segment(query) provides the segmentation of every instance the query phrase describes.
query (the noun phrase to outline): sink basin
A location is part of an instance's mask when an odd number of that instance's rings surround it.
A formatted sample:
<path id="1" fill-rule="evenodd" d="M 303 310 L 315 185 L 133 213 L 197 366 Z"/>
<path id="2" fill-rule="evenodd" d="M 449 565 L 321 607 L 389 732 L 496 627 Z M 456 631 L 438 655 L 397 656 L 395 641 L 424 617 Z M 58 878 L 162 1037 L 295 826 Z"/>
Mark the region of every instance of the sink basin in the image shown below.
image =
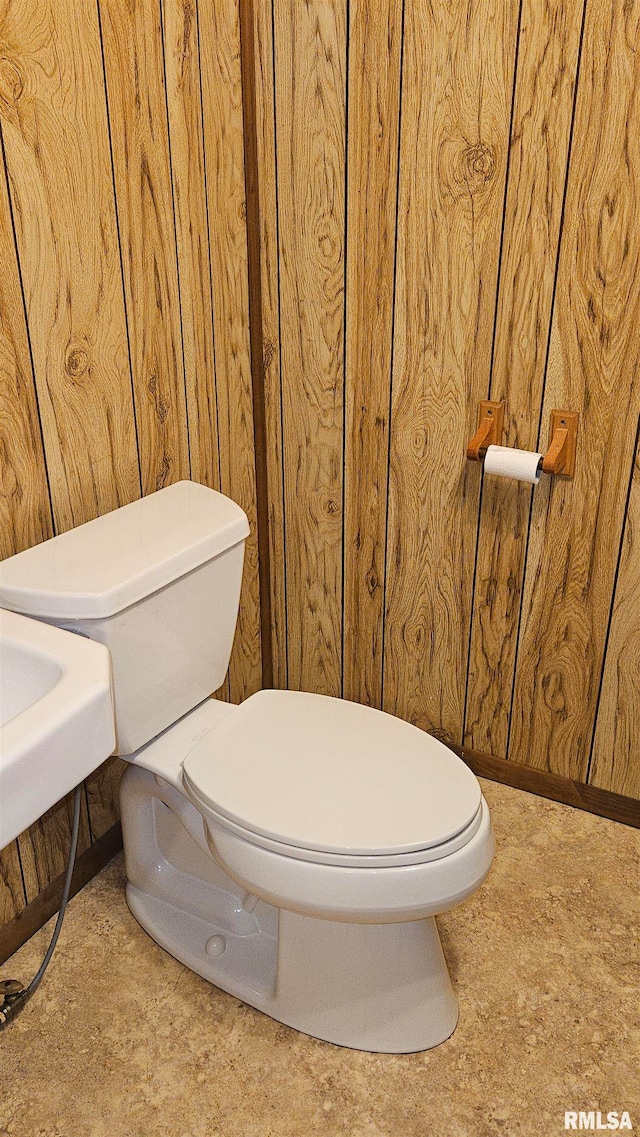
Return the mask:
<path id="1" fill-rule="evenodd" d="M 0 610 L 0 849 L 4 847 L 101 764 L 113 751 L 115 744 L 114 718 L 111 697 L 111 664 L 109 652 L 103 645 L 58 628 L 9 611 Z"/>

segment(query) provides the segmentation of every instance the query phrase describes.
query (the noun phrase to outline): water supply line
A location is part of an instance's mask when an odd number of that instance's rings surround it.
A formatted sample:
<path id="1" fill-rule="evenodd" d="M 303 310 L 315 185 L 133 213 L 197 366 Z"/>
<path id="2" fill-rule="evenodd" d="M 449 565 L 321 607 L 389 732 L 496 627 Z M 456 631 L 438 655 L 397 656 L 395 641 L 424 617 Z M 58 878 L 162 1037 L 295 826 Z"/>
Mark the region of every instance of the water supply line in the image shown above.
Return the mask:
<path id="1" fill-rule="evenodd" d="M 4 1030 L 23 1008 L 39 986 L 55 949 L 62 925 L 69 896 L 76 855 L 79 829 L 82 785 L 75 790 L 71 843 L 60 906 L 56 923 L 50 943 L 41 965 L 36 974 L 26 988 L 17 980 L 10 979 L 0 981 L 0 1031 Z"/>

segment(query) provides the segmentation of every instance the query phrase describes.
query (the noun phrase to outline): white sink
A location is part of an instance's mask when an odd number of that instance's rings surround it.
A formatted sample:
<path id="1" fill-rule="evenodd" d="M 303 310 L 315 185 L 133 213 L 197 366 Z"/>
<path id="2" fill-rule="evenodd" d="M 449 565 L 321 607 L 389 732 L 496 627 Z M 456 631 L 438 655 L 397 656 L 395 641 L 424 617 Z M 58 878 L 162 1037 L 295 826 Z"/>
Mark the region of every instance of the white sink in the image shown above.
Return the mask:
<path id="1" fill-rule="evenodd" d="M 114 717 L 111 696 L 111 664 L 109 652 L 103 645 L 28 617 L 0 609 L 0 849 L 4 847 L 93 771 L 112 753 L 115 745 Z"/>

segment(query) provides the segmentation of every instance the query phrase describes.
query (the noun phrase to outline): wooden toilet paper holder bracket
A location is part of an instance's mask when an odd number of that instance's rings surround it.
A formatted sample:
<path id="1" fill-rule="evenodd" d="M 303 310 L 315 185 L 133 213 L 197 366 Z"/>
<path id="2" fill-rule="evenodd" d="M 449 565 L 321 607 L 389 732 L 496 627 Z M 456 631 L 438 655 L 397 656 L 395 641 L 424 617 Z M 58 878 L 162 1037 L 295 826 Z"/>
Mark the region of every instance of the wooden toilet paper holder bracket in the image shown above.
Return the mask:
<path id="1" fill-rule="evenodd" d="M 504 418 L 504 402 L 484 400 L 479 403 L 478 427 L 476 433 L 468 444 L 466 453 L 468 459 L 476 461 L 483 461 L 488 445 L 502 445 Z"/>
<path id="2" fill-rule="evenodd" d="M 552 410 L 551 415 L 551 422 L 548 449 L 542 460 L 542 468 L 544 473 L 573 477 L 575 470 L 576 444 L 579 412 L 560 410 Z"/>

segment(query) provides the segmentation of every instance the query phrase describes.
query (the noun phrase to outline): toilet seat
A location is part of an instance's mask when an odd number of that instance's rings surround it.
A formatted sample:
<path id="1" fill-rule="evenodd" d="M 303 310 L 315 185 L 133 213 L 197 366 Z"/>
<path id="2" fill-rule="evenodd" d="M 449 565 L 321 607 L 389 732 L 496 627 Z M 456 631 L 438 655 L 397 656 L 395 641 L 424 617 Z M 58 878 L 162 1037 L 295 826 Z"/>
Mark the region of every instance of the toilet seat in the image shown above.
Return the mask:
<path id="1" fill-rule="evenodd" d="M 183 784 L 190 798 L 221 828 L 263 848 L 301 860 L 359 868 L 399 867 L 440 859 L 463 847 L 476 834 L 481 822 L 481 791 L 475 776 L 456 755 L 436 739 L 392 715 L 343 700 L 300 692 L 262 691 L 250 697 L 194 746 L 183 761 Z"/>
<path id="2" fill-rule="evenodd" d="M 237 824 L 218 812 L 198 794 L 191 783 L 188 788 L 189 797 L 192 801 L 213 825 L 260 848 L 302 861 L 348 868 L 371 868 L 375 869 L 400 867 L 404 865 L 418 865 L 441 859 L 464 847 L 477 832 L 482 820 L 482 804 L 471 822 L 461 833 L 442 844 L 407 853 L 388 855 L 381 854 L 355 855 L 310 849 L 276 841 Z"/>

